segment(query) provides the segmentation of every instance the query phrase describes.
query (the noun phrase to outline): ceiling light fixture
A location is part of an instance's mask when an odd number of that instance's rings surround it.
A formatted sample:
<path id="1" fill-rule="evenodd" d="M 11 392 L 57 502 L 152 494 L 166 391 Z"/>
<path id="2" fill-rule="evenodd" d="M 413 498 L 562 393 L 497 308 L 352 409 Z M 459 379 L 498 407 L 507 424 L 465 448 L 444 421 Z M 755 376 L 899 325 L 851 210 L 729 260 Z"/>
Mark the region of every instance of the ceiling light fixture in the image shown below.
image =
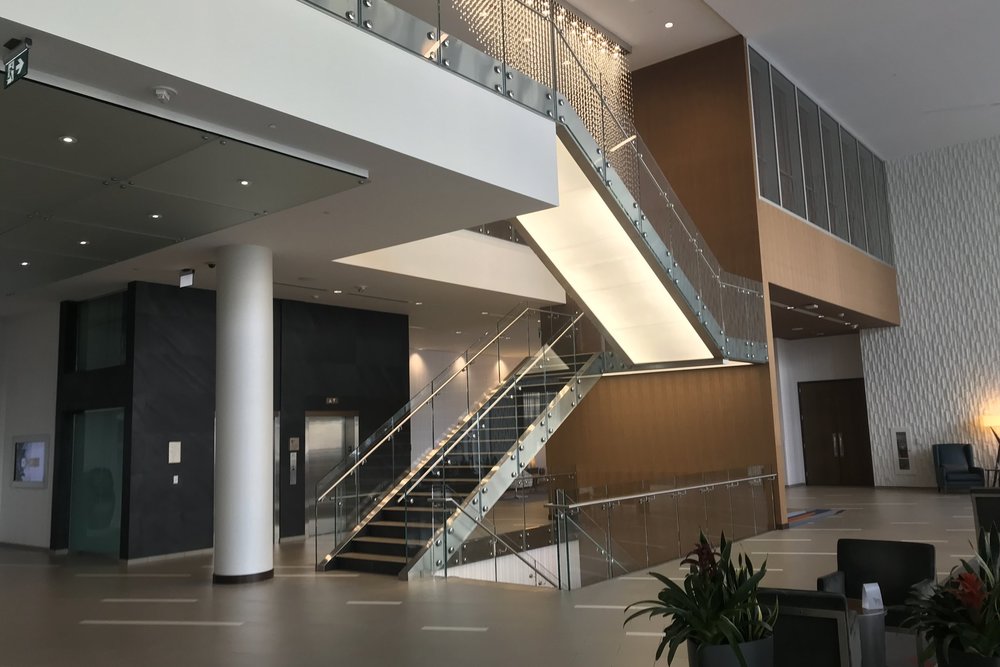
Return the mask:
<path id="1" fill-rule="evenodd" d="M 246 187 L 251 185 L 251 181 L 246 179 L 242 179 L 238 181 L 240 185 Z"/>
<path id="2" fill-rule="evenodd" d="M 79 245 L 84 246 L 89 245 L 89 241 L 85 240 L 81 240 L 80 242 L 79 240 Z"/>
<path id="3" fill-rule="evenodd" d="M 342 294 L 342 290 L 338 289 L 336 289 L 332 291 L 334 292 L 332 293 L 337 294 Z"/>
<path id="4" fill-rule="evenodd" d="M 30 262 L 28 261 L 24 261 L 20 262 L 20 264 L 21 267 L 28 267 L 30 266 Z"/>
<path id="5" fill-rule="evenodd" d="M 423 302 L 419 301 L 418 301 L 413 305 L 419 306 L 423 305 Z"/>
<path id="6" fill-rule="evenodd" d="M 489 314 L 488 311 L 481 311 L 481 315 L 487 315 Z"/>
<path id="7" fill-rule="evenodd" d="M 456 336 L 457 335 L 461 335 L 462 333 L 461 329 L 460 330 L 455 331 Z"/>
<path id="8" fill-rule="evenodd" d="M 59 137 L 59 141 L 65 144 L 72 144 L 77 143 L 77 139 L 70 135 L 66 135 Z"/>
<path id="9" fill-rule="evenodd" d="M 151 213 L 148 217 L 154 220 L 158 220 L 162 218 L 162 214 L 158 213 Z"/>
<path id="10" fill-rule="evenodd" d="M 674 27 L 674 23 L 672 22 L 666 22 L 663 26 L 667 29 Z"/>

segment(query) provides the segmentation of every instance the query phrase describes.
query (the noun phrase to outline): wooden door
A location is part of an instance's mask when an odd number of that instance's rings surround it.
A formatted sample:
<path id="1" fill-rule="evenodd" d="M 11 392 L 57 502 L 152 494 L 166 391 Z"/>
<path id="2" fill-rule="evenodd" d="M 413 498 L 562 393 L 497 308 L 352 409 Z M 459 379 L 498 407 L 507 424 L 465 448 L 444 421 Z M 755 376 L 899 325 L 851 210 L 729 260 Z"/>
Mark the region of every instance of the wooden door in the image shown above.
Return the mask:
<path id="1" fill-rule="evenodd" d="M 874 486 L 871 447 L 865 390 L 862 378 L 837 382 L 838 420 L 838 430 L 840 443 L 842 484 L 853 486 Z"/>
<path id="2" fill-rule="evenodd" d="M 862 379 L 799 383 L 800 414 L 807 485 L 822 485 L 873 486 L 873 474 L 866 399 Z"/>
<path id="3" fill-rule="evenodd" d="M 812 485 L 837 485 L 841 483 L 839 448 L 836 440 L 835 411 L 830 409 L 831 390 L 827 383 L 800 383 L 798 387 L 806 483 Z"/>

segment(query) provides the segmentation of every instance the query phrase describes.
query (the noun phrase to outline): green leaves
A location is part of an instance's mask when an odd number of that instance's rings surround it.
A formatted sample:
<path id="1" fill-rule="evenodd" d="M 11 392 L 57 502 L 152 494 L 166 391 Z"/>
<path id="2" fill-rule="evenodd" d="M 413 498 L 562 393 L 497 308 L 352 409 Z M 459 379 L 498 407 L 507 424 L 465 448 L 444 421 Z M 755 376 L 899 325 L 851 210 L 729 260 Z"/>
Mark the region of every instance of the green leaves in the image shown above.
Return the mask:
<path id="1" fill-rule="evenodd" d="M 626 624 L 641 616 L 670 618 L 656 654 L 657 660 L 669 646 L 667 661 L 671 663 L 678 647 L 689 640 L 698 645 L 730 645 L 742 666 L 747 667 L 739 644 L 771 636 L 775 612 L 765 614 L 757 601 L 757 589 L 766 572 L 766 562 L 756 571 L 749 557 L 740 554 L 735 564 L 732 559 L 732 544 L 721 534 L 719 550 L 715 550 L 702 532 L 696 546 L 681 563 L 690 567 L 682 586 L 659 573 L 649 573 L 664 585 L 656 600 L 647 600 L 634 603 L 625 611 L 641 607 L 626 618 Z"/>
<path id="2" fill-rule="evenodd" d="M 971 561 L 962 560 L 945 580 L 935 586 L 915 586 L 906 604 L 910 614 L 904 623 L 926 637 L 928 643 L 927 658 L 936 651 L 939 656 L 945 656 L 952 650 L 983 657 L 1000 657 L 1000 586 L 1000 535 L 994 525 L 990 530 L 981 530 L 977 540 L 976 557 Z"/>

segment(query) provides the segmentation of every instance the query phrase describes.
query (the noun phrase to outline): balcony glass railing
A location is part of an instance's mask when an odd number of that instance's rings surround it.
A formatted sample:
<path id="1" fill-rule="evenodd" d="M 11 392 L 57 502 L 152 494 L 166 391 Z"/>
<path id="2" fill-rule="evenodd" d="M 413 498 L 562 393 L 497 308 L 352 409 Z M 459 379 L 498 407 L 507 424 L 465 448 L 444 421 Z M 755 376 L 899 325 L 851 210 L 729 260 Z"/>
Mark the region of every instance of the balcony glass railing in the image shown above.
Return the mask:
<path id="1" fill-rule="evenodd" d="M 472 30 L 468 3 L 462 3 L 461 12 L 453 3 L 436 0 L 357 0 L 306 0 L 320 8 L 513 101 L 559 122 L 595 169 L 649 252 L 710 334 L 724 357 L 736 360 L 762 362 L 767 360 L 763 292 L 760 283 L 724 272 L 642 142 L 624 109 L 630 108 L 627 87 L 607 78 L 580 49 L 587 42 L 571 37 L 558 22 L 549 20 L 558 6 L 548 0 L 486 0 L 475 3 L 477 30 Z"/>
<path id="2" fill-rule="evenodd" d="M 559 574 L 562 589 L 583 586 L 680 558 L 697 542 L 699 534 L 718 535 L 723 532 L 735 541 L 775 529 L 775 474 L 760 465 L 747 468 L 678 476 L 661 482 L 582 489 L 577 491 L 557 490 L 555 502 L 548 505 L 556 522 Z"/>

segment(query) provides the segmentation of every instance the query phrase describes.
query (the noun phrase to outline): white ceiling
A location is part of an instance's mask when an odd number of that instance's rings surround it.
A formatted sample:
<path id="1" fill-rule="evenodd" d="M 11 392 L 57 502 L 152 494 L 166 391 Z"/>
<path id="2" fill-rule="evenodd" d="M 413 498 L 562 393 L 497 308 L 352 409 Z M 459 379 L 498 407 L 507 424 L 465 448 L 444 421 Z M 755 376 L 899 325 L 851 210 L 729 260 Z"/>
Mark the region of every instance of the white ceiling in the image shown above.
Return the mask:
<path id="1" fill-rule="evenodd" d="M 737 31 L 702 0 L 572 0 L 568 2 L 633 47 L 628 63 L 633 70 L 656 63 L 736 35 Z M 665 28 L 666 22 L 673 22 L 674 26 L 669 29 Z"/>
<path id="2" fill-rule="evenodd" d="M 1000 4 L 994 0 L 875 0 L 851 2 L 820 0 L 573 0 L 573 4 L 628 42 L 635 49 L 631 61 L 634 69 L 739 33 L 884 159 L 893 159 L 923 151 L 1000 134 Z M 669 31 L 662 27 L 667 19 L 676 23 Z"/>

